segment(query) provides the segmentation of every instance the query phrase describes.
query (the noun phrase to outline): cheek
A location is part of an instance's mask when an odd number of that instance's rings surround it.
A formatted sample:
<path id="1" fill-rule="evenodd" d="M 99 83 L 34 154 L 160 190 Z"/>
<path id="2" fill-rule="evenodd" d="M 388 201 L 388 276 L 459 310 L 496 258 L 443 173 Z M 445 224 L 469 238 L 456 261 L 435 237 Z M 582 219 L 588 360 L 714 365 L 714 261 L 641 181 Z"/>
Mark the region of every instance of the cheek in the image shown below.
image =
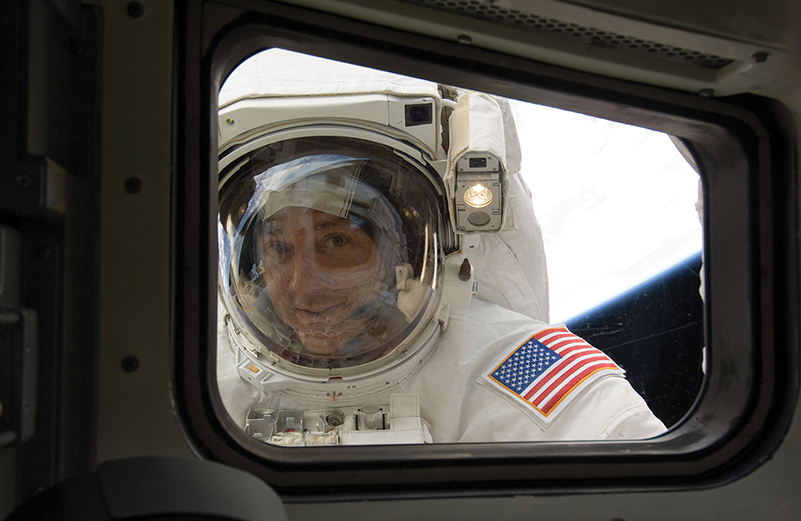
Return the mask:
<path id="1" fill-rule="evenodd" d="M 284 278 L 275 273 L 265 273 L 263 277 L 266 290 L 273 306 L 275 307 L 280 306 L 283 299 L 281 297 L 286 295 L 287 285 Z"/>
<path id="2" fill-rule="evenodd" d="M 262 279 L 266 286 L 277 286 L 286 285 L 289 281 L 291 273 L 289 270 L 279 264 L 263 268 Z"/>
<path id="3" fill-rule="evenodd" d="M 350 287 L 353 291 L 354 299 L 359 300 L 376 299 L 380 292 L 385 289 L 389 290 L 393 289 L 384 287 L 390 282 L 386 280 L 386 272 L 381 263 L 378 263 L 371 267 L 369 271 L 361 272 L 359 276 L 354 278 Z"/>

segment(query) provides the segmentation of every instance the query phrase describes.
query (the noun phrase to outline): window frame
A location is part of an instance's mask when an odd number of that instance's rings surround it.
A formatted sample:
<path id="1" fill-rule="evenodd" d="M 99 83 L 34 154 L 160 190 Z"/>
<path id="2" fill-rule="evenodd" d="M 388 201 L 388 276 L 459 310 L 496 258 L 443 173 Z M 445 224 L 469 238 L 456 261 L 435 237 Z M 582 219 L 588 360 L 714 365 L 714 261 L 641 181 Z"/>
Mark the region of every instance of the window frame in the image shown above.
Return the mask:
<path id="1" fill-rule="evenodd" d="M 277 3 L 242 1 L 182 4 L 176 13 L 177 28 L 175 91 L 172 296 L 174 308 L 172 374 L 176 415 L 186 440 L 198 455 L 249 471 L 267 482 L 289 500 L 448 496 L 472 494 L 549 493 L 643 489 L 691 489 L 720 484 L 748 474 L 777 448 L 791 420 L 799 385 L 797 342 L 799 320 L 796 233 L 794 131 L 786 109 L 777 102 L 751 95 L 716 99 L 604 77 Z M 279 47 L 524 100 L 660 131 L 681 137 L 697 161 L 704 186 L 707 377 L 696 405 L 676 428 L 658 439 L 629 441 L 411 445 L 292 449 L 270 446 L 248 438 L 226 414 L 216 390 L 216 287 L 217 93 L 226 75 L 251 53 L 270 47 Z"/>

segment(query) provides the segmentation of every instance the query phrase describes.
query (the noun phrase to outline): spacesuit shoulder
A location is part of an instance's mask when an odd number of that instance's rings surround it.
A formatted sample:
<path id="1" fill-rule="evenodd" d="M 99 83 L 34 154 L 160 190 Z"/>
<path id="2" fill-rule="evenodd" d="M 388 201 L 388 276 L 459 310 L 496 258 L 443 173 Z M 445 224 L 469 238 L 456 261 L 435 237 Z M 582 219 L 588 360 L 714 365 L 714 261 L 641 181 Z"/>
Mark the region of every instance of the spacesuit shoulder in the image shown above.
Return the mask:
<path id="1" fill-rule="evenodd" d="M 489 388 L 518 407 L 544 429 L 548 429 L 550 425 L 572 408 L 571 404 L 601 380 L 612 377 L 622 378 L 626 372 L 605 354 L 571 332 L 563 325 L 546 325 L 528 332 L 509 347 L 502 351 L 482 373 L 477 383 Z"/>

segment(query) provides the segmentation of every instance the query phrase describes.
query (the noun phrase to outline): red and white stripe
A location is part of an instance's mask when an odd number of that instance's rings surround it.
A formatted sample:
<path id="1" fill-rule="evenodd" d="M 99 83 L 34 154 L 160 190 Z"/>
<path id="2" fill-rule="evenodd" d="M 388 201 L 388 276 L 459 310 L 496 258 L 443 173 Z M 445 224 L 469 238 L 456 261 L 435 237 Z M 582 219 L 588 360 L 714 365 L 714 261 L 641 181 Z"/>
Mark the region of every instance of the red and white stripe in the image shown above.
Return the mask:
<path id="1" fill-rule="evenodd" d="M 532 337 L 538 340 L 563 358 L 550 367 L 522 392 L 522 397 L 547 416 L 552 412 L 557 405 L 561 402 L 583 382 L 600 371 L 621 371 L 619 367 L 603 353 L 569 331 L 564 327 L 544 329 Z"/>

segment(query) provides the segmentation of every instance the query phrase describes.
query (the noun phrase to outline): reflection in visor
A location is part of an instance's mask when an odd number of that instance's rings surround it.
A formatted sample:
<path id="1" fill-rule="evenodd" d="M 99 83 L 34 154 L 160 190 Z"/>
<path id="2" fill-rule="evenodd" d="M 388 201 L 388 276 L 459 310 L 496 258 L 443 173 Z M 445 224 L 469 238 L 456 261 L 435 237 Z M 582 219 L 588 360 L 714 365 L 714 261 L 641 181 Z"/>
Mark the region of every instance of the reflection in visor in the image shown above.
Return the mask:
<path id="1" fill-rule="evenodd" d="M 291 362 L 308 367 L 347 367 L 373 361 L 391 352 L 410 334 L 429 306 L 437 263 L 426 260 L 442 254 L 439 233 L 441 201 L 424 174 L 385 146 L 347 138 L 308 138 L 279 142 L 253 153 L 249 159 L 220 174 L 225 181 L 220 190 L 220 225 L 221 295 L 242 339 L 256 351 L 271 352 Z M 404 279 L 395 279 L 402 271 Z"/>
<path id="2" fill-rule="evenodd" d="M 353 340 L 363 332 L 373 329 L 383 307 L 394 304 L 394 298 L 388 290 L 387 270 L 383 267 L 375 244 L 369 235 L 351 221 L 312 209 L 286 206 L 265 223 L 259 246 L 259 260 L 268 295 L 278 318 L 292 329 L 307 350 L 317 355 L 337 356 L 347 352 Z"/>

